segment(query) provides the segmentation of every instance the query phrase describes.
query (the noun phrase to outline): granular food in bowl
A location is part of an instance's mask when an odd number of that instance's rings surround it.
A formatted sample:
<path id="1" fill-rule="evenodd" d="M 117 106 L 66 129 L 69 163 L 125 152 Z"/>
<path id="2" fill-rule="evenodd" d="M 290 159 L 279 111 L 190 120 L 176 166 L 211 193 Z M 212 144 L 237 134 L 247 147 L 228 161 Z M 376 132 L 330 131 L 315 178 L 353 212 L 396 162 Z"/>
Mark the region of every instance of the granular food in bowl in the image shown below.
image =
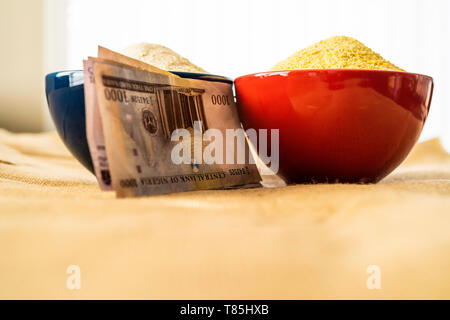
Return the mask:
<path id="1" fill-rule="evenodd" d="M 136 43 L 122 50 L 122 54 L 152 65 L 167 71 L 177 71 L 199 73 L 208 73 L 208 72 L 189 61 L 189 60 L 170 49 L 162 45 L 146 43 Z"/>
<path id="2" fill-rule="evenodd" d="M 405 71 L 386 60 L 380 55 L 369 48 L 357 40 L 350 37 L 342 36 L 334 36 L 301 50 L 295 53 L 286 59 L 278 63 L 270 69 L 272 71 L 306 69 L 354 69 L 377 70 Z"/>

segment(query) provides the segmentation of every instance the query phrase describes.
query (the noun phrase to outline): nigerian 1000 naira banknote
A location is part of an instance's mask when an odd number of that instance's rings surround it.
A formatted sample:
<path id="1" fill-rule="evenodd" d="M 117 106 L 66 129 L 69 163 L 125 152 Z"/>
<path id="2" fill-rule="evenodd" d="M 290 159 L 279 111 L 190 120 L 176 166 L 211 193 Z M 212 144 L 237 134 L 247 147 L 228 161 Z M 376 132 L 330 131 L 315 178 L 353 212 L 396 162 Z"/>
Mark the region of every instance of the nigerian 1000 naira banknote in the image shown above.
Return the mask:
<path id="1" fill-rule="evenodd" d="M 86 127 L 86 134 L 89 148 L 94 169 L 99 185 L 102 190 L 113 190 L 105 145 L 100 113 L 98 104 L 97 93 L 95 84 L 94 67 L 97 62 L 110 64 L 125 65 L 139 69 L 169 75 L 167 76 L 178 77 L 178 76 L 143 62 L 123 55 L 103 47 L 98 46 L 98 58 L 89 57 L 88 60 L 83 61 L 84 73 L 84 87 L 85 105 Z"/>
<path id="2" fill-rule="evenodd" d="M 244 133 L 241 127 L 231 87 L 228 83 L 176 78 L 165 74 L 134 68 L 130 66 L 97 61 L 94 65 L 95 84 L 108 163 L 112 185 L 118 197 L 131 197 L 203 189 L 216 189 L 254 184 L 260 182 L 260 177 L 248 148 Z"/>

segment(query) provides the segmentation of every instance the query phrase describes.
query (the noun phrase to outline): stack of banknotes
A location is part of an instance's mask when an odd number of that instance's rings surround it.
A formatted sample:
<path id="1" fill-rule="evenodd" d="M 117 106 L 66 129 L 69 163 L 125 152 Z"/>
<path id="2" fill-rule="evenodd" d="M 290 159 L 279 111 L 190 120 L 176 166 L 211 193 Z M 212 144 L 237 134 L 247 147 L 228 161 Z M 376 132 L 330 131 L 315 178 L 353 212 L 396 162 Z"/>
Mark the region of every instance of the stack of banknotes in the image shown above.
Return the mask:
<path id="1" fill-rule="evenodd" d="M 261 179 L 250 152 L 240 123 L 231 85 L 227 83 L 202 80 L 181 78 L 174 74 L 99 46 L 97 58 L 89 58 L 84 61 L 84 81 L 86 116 L 86 128 L 89 147 L 98 183 L 102 190 L 115 190 L 117 197 L 133 197 L 205 189 L 217 189 L 248 186 L 258 184 Z"/>

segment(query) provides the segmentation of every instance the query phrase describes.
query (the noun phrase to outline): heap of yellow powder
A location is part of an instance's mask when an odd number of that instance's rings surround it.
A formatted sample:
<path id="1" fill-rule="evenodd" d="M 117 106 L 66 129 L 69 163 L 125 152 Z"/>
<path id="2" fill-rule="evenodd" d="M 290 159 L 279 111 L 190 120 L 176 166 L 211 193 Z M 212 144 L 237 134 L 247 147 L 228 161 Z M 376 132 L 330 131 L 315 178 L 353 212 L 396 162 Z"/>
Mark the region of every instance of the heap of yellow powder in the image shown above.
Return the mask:
<path id="1" fill-rule="evenodd" d="M 286 59 L 280 62 L 270 69 L 271 71 L 284 70 L 307 69 L 359 69 L 382 70 L 405 71 L 397 67 L 357 40 L 350 37 L 342 36 L 333 36 L 295 53 Z"/>

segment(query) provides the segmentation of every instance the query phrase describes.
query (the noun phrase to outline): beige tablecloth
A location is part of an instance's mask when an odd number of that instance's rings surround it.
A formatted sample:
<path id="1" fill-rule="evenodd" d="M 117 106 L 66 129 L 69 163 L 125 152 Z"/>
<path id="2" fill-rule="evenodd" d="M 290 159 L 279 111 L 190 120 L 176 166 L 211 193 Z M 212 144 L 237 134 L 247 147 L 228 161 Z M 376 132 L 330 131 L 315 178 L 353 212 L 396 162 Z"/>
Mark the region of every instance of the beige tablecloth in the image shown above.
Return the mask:
<path id="1" fill-rule="evenodd" d="M 405 163 L 381 183 L 374 185 L 295 185 L 281 188 L 193 192 L 136 199 L 116 199 L 112 193 L 101 193 L 93 177 L 72 158 L 55 134 L 14 134 L 0 130 L 0 298 L 187 298 L 191 299 L 242 298 L 260 299 L 339 298 L 450 298 L 450 156 L 441 148 L 438 139 L 419 144 Z M 69 290 L 66 285 L 69 276 L 66 272 L 69 265 L 80 266 L 81 289 Z M 367 269 L 371 264 L 379 267 L 381 289 L 369 290 L 366 284 L 369 275 Z"/>

